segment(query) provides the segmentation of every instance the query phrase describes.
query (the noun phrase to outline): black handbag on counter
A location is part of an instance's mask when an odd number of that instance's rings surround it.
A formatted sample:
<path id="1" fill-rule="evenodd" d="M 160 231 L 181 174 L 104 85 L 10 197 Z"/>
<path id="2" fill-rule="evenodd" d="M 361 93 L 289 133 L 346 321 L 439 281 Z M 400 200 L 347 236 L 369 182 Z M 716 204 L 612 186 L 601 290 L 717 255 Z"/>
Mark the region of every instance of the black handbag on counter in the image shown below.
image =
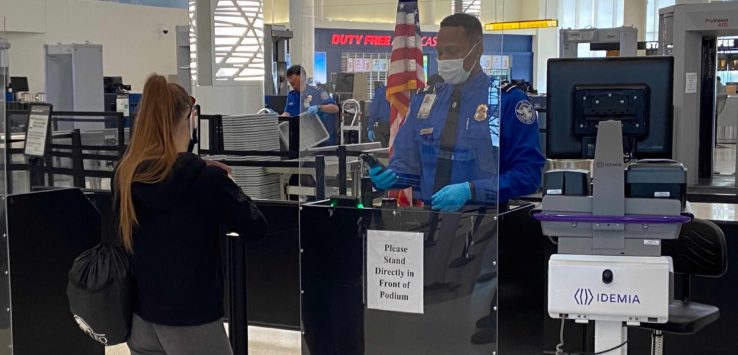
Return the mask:
<path id="1" fill-rule="evenodd" d="M 129 335 L 131 326 L 133 297 L 129 258 L 125 250 L 120 246 L 103 242 L 79 255 L 75 260 L 69 273 L 67 292 L 71 312 L 80 328 L 94 340 L 106 346 L 126 342 Z"/>

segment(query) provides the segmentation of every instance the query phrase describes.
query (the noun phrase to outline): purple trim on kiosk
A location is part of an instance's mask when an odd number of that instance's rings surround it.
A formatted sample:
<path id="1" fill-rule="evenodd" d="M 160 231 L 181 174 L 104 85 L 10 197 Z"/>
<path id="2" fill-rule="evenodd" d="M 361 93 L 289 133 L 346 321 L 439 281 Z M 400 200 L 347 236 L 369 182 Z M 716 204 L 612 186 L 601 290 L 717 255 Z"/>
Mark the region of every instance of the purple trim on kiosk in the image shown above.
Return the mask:
<path id="1" fill-rule="evenodd" d="M 592 215 L 555 214 L 549 213 L 541 212 L 532 215 L 537 220 L 543 222 L 566 222 L 589 223 L 603 223 L 642 224 L 684 224 L 690 222 L 691 218 L 687 216 L 662 216 L 640 215 L 614 216 Z"/>

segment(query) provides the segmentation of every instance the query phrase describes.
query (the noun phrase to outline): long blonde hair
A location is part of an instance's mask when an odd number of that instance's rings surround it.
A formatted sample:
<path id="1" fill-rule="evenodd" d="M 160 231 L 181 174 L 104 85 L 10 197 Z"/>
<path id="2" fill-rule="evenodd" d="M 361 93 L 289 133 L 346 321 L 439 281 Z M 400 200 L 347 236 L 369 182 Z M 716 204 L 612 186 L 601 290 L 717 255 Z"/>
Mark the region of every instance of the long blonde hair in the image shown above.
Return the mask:
<path id="1" fill-rule="evenodd" d="M 132 233 L 134 228 L 138 226 L 138 221 L 132 198 L 132 184 L 136 182 L 152 184 L 165 180 L 171 172 L 178 156 L 178 152 L 174 137 L 174 131 L 180 121 L 191 109 L 190 97 L 182 87 L 174 83 L 170 83 L 161 75 L 153 74 L 146 81 L 133 132 L 128 148 L 118 165 L 115 176 L 115 192 L 114 200 L 118 207 L 118 229 L 124 248 L 131 253 L 133 249 Z"/>

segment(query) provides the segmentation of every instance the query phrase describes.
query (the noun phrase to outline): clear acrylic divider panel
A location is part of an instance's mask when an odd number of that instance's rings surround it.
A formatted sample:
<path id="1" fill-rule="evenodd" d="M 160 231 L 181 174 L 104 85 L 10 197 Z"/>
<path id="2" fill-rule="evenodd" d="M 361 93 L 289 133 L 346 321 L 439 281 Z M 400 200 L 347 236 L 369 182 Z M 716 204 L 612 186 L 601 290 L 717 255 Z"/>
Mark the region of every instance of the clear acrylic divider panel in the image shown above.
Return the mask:
<path id="1" fill-rule="evenodd" d="M 0 98 L 0 136 L 4 140 L 0 148 L 0 159 L 2 159 L 0 166 L 0 206 L 0 234 L 2 234 L 0 241 L 0 354 L 12 354 L 11 317 L 10 294 L 10 285 L 8 275 L 8 269 L 9 265 L 8 256 L 7 222 L 6 209 L 7 184 L 6 180 L 8 176 L 6 167 L 8 155 L 5 153 L 8 146 L 6 130 L 6 104 L 5 89 L 9 80 L 8 61 L 8 52 L 7 43 L 4 37 L 5 29 L 0 27 L 0 87 L 3 88 Z M 0 16 L 0 22 L 4 17 Z"/>
<path id="2" fill-rule="evenodd" d="M 330 138 L 301 147 L 299 177 L 291 179 L 300 196 L 300 227 L 303 354 L 497 354 L 497 224 L 498 214 L 500 78 L 486 63 L 502 55 L 502 36 L 486 32 L 480 37 L 453 26 L 439 30 L 440 21 L 452 13 L 452 2 L 377 0 L 363 0 L 326 6 L 308 0 L 302 10 L 290 9 L 290 14 L 302 14 L 302 29 L 293 29 L 291 64 L 304 66 L 303 83 L 292 92 L 287 106 L 300 114 L 301 128 L 320 122 Z M 443 59 L 467 58 L 459 73 L 446 72 L 447 81 L 459 80 L 459 84 L 443 83 L 438 74 L 439 53 Z M 391 105 L 386 92 L 395 93 L 396 103 L 408 105 L 407 114 L 395 135 L 391 126 Z M 356 17 L 367 13 L 367 31 L 355 24 L 342 29 L 324 25 Z M 413 29 L 416 16 L 420 19 L 418 34 Z M 405 44 L 411 49 L 392 49 Z M 482 6 L 497 6 L 492 0 Z"/>

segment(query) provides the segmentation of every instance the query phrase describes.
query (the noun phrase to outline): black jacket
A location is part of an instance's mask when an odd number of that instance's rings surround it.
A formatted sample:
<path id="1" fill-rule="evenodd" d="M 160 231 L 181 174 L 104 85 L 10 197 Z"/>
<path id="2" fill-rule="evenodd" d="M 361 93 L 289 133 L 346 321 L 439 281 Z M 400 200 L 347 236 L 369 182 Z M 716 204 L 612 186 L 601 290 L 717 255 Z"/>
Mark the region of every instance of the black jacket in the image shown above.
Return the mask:
<path id="1" fill-rule="evenodd" d="M 131 257 L 131 264 L 137 297 L 134 310 L 143 319 L 156 324 L 182 326 L 205 324 L 220 319 L 223 315 L 223 280 L 219 241 L 219 229 L 223 226 L 251 242 L 265 236 L 267 224 L 262 214 L 255 205 L 227 175 L 221 168 L 209 166 L 197 156 L 189 153 L 181 153 L 169 178 L 158 184 L 133 183 L 132 191 L 133 199 L 139 225 L 133 232 L 133 253 Z"/>

